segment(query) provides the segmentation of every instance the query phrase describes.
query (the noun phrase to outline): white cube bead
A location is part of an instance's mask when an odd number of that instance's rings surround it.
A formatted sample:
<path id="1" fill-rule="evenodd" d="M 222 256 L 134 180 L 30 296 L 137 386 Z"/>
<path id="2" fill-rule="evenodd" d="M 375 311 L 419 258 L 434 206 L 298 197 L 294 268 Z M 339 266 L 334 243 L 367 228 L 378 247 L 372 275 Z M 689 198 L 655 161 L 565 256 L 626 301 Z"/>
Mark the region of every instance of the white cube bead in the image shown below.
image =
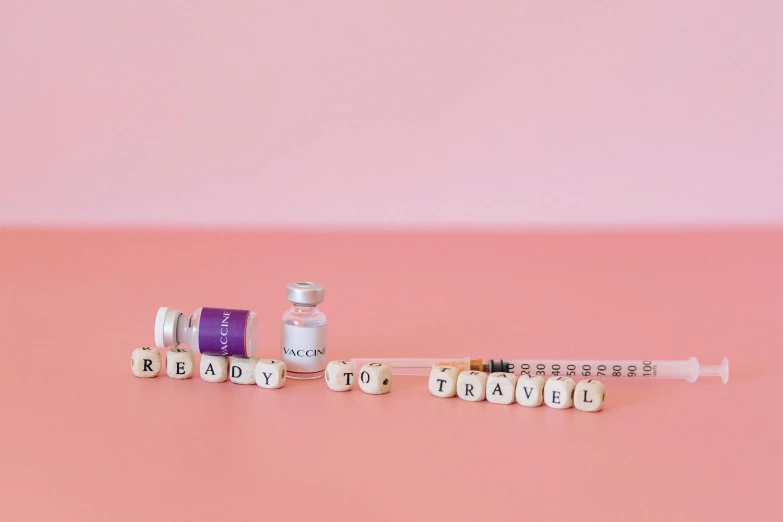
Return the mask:
<path id="1" fill-rule="evenodd" d="M 515 388 L 517 380 L 517 376 L 511 373 L 498 372 L 490 374 L 487 380 L 486 393 L 486 398 L 488 402 L 499 404 L 512 404 L 515 399 Z"/>
<path id="2" fill-rule="evenodd" d="M 457 396 L 461 399 L 474 402 L 483 401 L 486 397 L 486 388 L 488 377 L 487 373 L 479 371 L 464 371 L 459 374 L 457 381 Z"/>
<path id="3" fill-rule="evenodd" d="M 379 363 L 369 363 L 362 366 L 359 375 L 359 381 L 360 389 L 366 393 L 371 394 L 383 394 L 387 393 L 391 390 L 392 382 L 392 375 L 391 370 L 387 365 Z"/>
<path id="4" fill-rule="evenodd" d="M 545 382 L 542 376 L 532 376 L 524 374 L 519 377 L 516 386 L 516 402 L 522 406 L 535 407 L 542 405 L 544 398 L 543 393 Z"/>
<path id="5" fill-rule="evenodd" d="M 188 379 L 192 377 L 194 372 L 194 356 L 192 350 L 185 348 L 172 348 L 167 352 L 166 365 L 167 375 L 174 379 Z"/>
<path id="6" fill-rule="evenodd" d="M 430 373 L 428 385 L 430 393 L 437 397 L 447 398 L 456 396 L 457 392 L 457 381 L 459 373 L 458 369 L 452 366 L 446 366 L 434 365 Z"/>
<path id="7" fill-rule="evenodd" d="M 605 398 L 605 388 L 604 384 L 596 380 L 582 380 L 576 386 L 574 393 L 574 405 L 577 410 L 589 412 L 594 412 L 601 411 L 603 407 Z"/>
<path id="8" fill-rule="evenodd" d="M 162 367 L 162 359 L 160 353 L 156 348 L 146 347 L 141 347 L 133 350 L 131 362 L 132 372 L 135 376 L 144 378 L 158 376 Z"/>
<path id="9" fill-rule="evenodd" d="M 559 376 L 561 377 L 551 377 L 546 381 L 544 389 L 544 401 L 547 406 L 557 409 L 565 409 L 573 407 L 573 394 L 575 387 L 575 381 L 568 377 Z"/>
<path id="10" fill-rule="evenodd" d="M 324 376 L 328 387 L 334 391 L 347 391 L 351 390 L 355 381 L 355 368 L 353 362 L 345 361 L 330 361 L 327 365 Z"/>
<path id="11" fill-rule="evenodd" d="M 286 365 L 282 360 L 259 359 L 255 368 L 255 374 L 256 384 L 262 388 L 273 389 L 277 389 L 283 387 L 287 379 Z"/>
<path id="12" fill-rule="evenodd" d="M 258 360 L 256 357 L 245 358 L 241 357 L 232 357 L 229 372 L 230 381 L 236 384 L 256 384 L 256 380 L 255 371 Z"/>
<path id="13" fill-rule="evenodd" d="M 229 360 L 228 356 L 202 354 L 200 364 L 200 375 L 203 380 L 209 382 L 225 382 L 228 377 L 228 372 Z"/>

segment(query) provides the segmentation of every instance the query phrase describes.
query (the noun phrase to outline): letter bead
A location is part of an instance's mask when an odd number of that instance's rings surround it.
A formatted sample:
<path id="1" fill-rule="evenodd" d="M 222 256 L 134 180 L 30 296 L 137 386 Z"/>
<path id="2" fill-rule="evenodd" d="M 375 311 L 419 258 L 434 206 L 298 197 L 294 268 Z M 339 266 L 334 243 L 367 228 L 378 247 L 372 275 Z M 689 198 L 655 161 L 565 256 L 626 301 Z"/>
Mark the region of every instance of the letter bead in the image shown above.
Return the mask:
<path id="1" fill-rule="evenodd" d="M 330 361 L 327 366 L 325 372 L 324 377 L 328 387 L 334 391 L 347 391 L 351 390 L 355 381 L 355 368 L 353 362 L 343 361 Z"/>
<path id="2" fill-rule="evenodd" d="M 269 389 L 277 389 L 284 386 L 287 378 L 286 365 L 283 361 L 277 360 L 261 359 L 256 363 L 255 370 L 255 379 L 258 386 Z"/>
<path id="3" fill-rule="evenodd" d="M 582 380 L 576 386 L 574 394 L 574 405 L 577 410 L 589 412 L 597 412 L 603 409 L 605 398 L 605 388 L 604 384 L 596 380 Z"/>
<path id="4" fill-rule="evenodd" d="M 543 393 L 545 382 L 542 376 L 531 376 L 523 373 L 518 379 L 516 387 L 516 399 L 517 403 L 523 406 L 533 407 L 542 406 L 544 398 Z"/>
<path id="5" fill-rule="evenodd" d="M 550 377 L 546 382 L 544 388 L 544 401 L 547 406 L 557 409 L 565 409 L 573 407 L 573 398 L 575 386 L 575 381 L 571 378 L 559 376 L 561 377 Z"/>
<path id="6" fill-rule="evenodd" d="M 392 382 L 392 375 L 391 370 L 387 365 L 380 363 L 369 363 L 362 366 L 359 375 L 359 386 L 362 391 L 369 394 L 378 395 L 387 393 L 391 390 Z"/>
<path id="7" fill-rule="evenodd" d="M 194 356 L 192 350 L 185 348 L 172 348 L 167 352 L 166 363 L 167 374 L 170 378 L 177 379 L 188 379 L 192 377 L 194 372 Z"/>
<path id="8" fill-rule="evenodd" d="M 428 387 L 431 394 L 436 397 L 447 398 L 457 396 L 457 381 L 459 373 L 458 369 L 452 366 L 442 365 L 434 365 L 430 373 Z"/>
<path id="9" fill-rule="evenodd" d="M 202 354 L 200 364 L 200 375 L 203 380 L 209 382 L 225 382 L 228 378 L 228 372 L 229 360 L 228 356 L 220 355 L 216 355 Z"/>
<path id="10" fill-rule="evenodd" d="M 488 402 L 498 404 L 512 404 L 515 399 L 515 390 L 517 378 L 513 373 L 498 372 L 490 374 L 487 380 L 486 393 L 486 398 Z"/>
<path id="11" fill-rule="evenodd" d="M 459 374 L 457 381 L 457 396 L 461 399 L 473 402 L 483 401 L 486 397 L 486 389 L 488 377 L 487 373 L 479 371 L 464 371 Z"/>
<path id="12" fill-rule="evenodd" d="M 236 384 L 256 384 L 256 378 L 255 371 L 258 360 L 256 357 L 245 358 L 241 357 L 232 357 L 230 366 L 229 377 L 231 381 Z"/>
<path id="13" fill-rule="evenodd" d="M 155 377 L 159 374 L 162 367 L 162 359 L 160 353 L 156 348 L 146 347 L 141 347 L 133 350 L 132 354 L 131 363 L 132 372 L 135 376 L 143 378 Z"/>

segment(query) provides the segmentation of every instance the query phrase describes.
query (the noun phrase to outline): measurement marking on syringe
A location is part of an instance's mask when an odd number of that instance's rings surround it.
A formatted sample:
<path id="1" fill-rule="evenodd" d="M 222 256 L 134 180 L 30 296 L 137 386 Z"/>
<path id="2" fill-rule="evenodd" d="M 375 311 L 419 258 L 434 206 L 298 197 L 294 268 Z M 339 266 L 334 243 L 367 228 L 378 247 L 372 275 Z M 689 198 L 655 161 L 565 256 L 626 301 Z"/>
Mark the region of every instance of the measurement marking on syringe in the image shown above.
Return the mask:
<path id="1" fill-rule="evenodd" d="M 657 373 L 657 366 L 650 361 L 641 361 L 637 363 L 632 363 L 623 365 L 617 364 L 610 367 L 606 364 L 566 364 L 564 369 L 562 364 L 556 363 L 549 364 L 541 363 L 520 363 L 518 373 L 531 376 L 545 376 L 592 377 L 600 378 L 604 377 L 633 378 L 655 377 Z M 514 363 L 505 363 L 505 372 L 514 372 Z"/>

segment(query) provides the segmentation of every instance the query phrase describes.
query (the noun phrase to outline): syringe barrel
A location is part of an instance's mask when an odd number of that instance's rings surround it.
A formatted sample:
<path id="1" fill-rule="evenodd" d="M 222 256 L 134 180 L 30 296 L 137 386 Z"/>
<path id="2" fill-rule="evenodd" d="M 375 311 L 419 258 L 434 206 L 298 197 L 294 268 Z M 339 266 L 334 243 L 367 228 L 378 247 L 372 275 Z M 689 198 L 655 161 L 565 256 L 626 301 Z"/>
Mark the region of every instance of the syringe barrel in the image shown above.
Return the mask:
<path id="1" fill-rule="evenodd" d="M 729 374 L 728 361 L 725 357 L 720 365 L 710 366 L 701 365 L 695 357 L 684 360 L 650 360 L 646 359 L 626 360 L 550 360 L 529 359 L 491 360 L 472 359 L 468 357 L 441 357 L 439 358 L 367 358 L 353 359 L 357 372 L 364 363 L 379 362 L 387 364 L 395 375 L 411 375 L 428 376 L 433 365 L 451 365 L 463 370 L 482 370 L 488 372 L 511 372 L 518 375 L 523 373 L 531 375 L 550 376 L 567 376 L 576 379 L 588 378 L 601 379 L 607 378 L 640 379 L 683 379 L 693 382 L 700 376 L 719 376 L 726 384 Z"/>
<path id="2" fill-rule="evenodd" d="M 728 380 L 728 361 L 725 357 L 720 366 L 701 366 L 695 356 L 685 360 L 531 360 L 490 360 L 484 362 L 484 370 L 490 372 L 501 371 L 532 375 L 549 376 L 566 376 L 574 378 L 592 378 L 596 379 L 611 378 L 654 379 L 684 379 L 692 383 L 700 376 L 720 376 L 725 384 Z"/>
<path id="3" fill-rule="evenodd" d="M 546 360 L 524 359 L 522 360 L 491 360 L 484 363 L 485 371 L 492 372 L 498 372 L 502 371 L 510 373 L 545 376 L 567 376 L 575 379 L 588 378 L 600 379 L 605 378 L 634 378 L 649 379 L 670 377 L 677 378 L 687 378 L 678 365 L 687 361 L 617 360 Z"/>

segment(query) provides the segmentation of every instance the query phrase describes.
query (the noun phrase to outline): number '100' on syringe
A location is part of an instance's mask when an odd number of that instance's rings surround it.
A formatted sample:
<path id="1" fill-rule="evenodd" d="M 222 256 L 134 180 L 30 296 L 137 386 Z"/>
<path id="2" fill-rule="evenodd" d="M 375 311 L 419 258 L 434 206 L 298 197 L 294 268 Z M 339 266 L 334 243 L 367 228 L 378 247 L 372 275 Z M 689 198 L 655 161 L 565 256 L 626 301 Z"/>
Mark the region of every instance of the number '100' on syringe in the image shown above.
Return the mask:
<path id="1" fill-rule="evenodd" d="M 468 357 L 442 357 L 440 358 L 365 358 L 352 360 L 357 368 L 366 363 L 379 362 L 388 365 L 395 375 L 429 375 L 431 368 L 435 365 L 448 365 L 457 367 L 461 370 L 469 370 L 547 376 L 565 376 L 577 379 L 582 378 L 681 379 L 694 383 L 699 377 L 712 376 L 720 377 L 723 383 L 728 383 L 729 367 L 728 359 L 724 357 L 719 365 L 702 365 L 694 356 L 684 360 L 539 360 L 530 359 L 510 360 L 492 360 L 472 359 Z"/>

